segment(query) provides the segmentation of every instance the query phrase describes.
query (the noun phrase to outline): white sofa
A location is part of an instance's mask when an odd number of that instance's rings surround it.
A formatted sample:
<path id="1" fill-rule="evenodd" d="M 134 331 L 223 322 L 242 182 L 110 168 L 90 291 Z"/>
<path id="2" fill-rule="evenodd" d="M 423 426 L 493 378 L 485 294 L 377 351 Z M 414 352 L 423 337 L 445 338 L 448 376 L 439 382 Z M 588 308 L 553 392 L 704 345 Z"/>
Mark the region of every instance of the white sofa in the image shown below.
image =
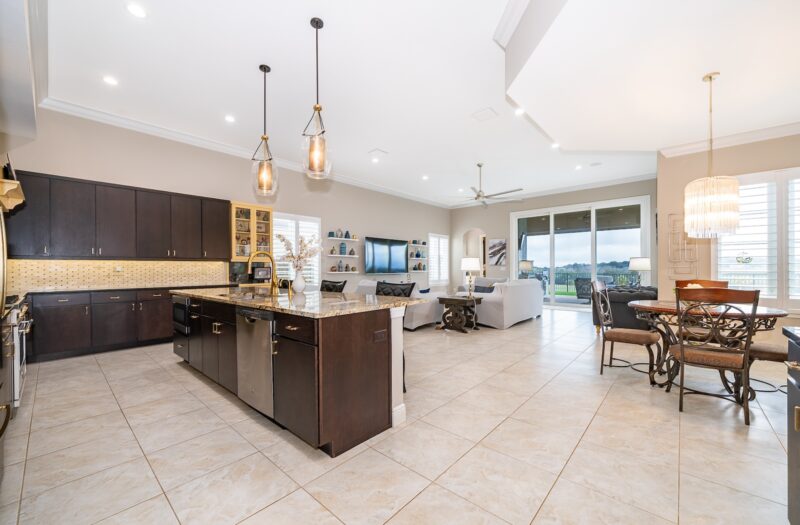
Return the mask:
<path id="1" fill-rule="evenodd" d="M 477 307 L 478 323 L 499 329 L 505 329 L 519 322 L 541 316 L 543 309 L 543 290 L 541 281 L 537 279 L 527 279 L 495 283 L 492 292 L 475 292 L 474 296 L 481 297 L 482 301 Z M 469 293 L 465 291 L 461 291 L 457 294 L 465 297 Z"/>
<path id="2" fill-rule="evenodd" d="M 438 298 L 446 294 L 443 292 L 436 292 L 420 293 L 416 286 L 412 293 L 412 297 L 427 299 L 425 303 L 408 306 L 405 313 L 403 325 L 405 329 L 414 330 L 421 326 L 438 322 L 442 319 L 443 305 L 439 304 Z M 363 280 L 358 283 L 356 293 L 368 295 L 375 295 L 377 282 L 373 280 Z"/>

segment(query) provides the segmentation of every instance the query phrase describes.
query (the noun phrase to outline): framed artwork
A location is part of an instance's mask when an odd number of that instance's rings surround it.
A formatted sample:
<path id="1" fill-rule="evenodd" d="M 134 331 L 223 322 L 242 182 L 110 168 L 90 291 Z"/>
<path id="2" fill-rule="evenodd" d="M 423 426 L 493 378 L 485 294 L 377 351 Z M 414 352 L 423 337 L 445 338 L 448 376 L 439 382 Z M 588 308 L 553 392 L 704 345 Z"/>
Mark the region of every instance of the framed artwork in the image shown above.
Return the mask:
<path id="1" fill-rule="evenodd" d="M 507 246 L 507 239 L 490 239 L 488 246 L 488 261 L 490 266 L 506 266 Z"/>

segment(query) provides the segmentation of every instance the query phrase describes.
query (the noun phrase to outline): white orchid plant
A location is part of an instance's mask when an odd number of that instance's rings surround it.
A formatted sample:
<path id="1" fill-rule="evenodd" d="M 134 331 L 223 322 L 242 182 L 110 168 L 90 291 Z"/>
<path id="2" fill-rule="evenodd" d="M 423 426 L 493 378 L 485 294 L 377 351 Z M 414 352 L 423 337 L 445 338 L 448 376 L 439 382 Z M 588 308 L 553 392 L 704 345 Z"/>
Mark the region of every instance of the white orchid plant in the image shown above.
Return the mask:
<path id="1" fill-rule="evenodd" d="M 305 266 L 308 260 L 316 256 L 320 251 L 319 241 L 316 235 L 307 240 L 300 235 L 297 251 L 295 253 L 293 243 L 282 234 L 277 234 L 276 238 L 283 243 L 285 251 L 285 255 L 281 256 L 280 261 L 289 262 L 296 272 L 301 272 Z"/>

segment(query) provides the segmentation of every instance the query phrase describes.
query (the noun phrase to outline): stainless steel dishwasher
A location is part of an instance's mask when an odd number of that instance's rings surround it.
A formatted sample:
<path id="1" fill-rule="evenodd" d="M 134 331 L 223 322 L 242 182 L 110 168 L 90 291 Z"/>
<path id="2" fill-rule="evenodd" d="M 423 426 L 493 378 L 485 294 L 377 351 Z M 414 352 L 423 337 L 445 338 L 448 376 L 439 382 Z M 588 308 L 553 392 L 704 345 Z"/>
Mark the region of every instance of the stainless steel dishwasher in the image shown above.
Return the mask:
<path id="1" fill-rule="evenodd" d="M 274 417 L 272 352 L 273 352 L 273 334 L 274 316 L 272 312 L 255 309 L 237 307 L 237 361 L 238 383 L 238 397 L 253 408 L 270 417 Z"/>

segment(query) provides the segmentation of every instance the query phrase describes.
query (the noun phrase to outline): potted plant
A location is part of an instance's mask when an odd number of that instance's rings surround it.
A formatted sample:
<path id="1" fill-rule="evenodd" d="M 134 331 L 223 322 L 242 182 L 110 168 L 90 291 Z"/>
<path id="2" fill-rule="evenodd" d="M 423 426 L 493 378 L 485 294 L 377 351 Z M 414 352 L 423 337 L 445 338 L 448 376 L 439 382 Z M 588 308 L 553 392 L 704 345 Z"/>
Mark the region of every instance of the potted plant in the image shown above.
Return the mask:
<path id="1" fill-rule="evenodd" d="M 279 258 L 284 262 L 289 262 L 295 271 L 295 277 L 292 283 L 292 290 L 296 293 L 301 293 L 305 290 L 306 284 L 302 272 L 308 260 L 315 256 L 320 252 L 320 248 L 317 237 L 313 236 L 307 240 L 301 236 L 299 240 L 297 250 L 295 251 L 291 241 L 281 234 L 277 234 L 276 238 L 283 243 L 286 254 Z"/>

